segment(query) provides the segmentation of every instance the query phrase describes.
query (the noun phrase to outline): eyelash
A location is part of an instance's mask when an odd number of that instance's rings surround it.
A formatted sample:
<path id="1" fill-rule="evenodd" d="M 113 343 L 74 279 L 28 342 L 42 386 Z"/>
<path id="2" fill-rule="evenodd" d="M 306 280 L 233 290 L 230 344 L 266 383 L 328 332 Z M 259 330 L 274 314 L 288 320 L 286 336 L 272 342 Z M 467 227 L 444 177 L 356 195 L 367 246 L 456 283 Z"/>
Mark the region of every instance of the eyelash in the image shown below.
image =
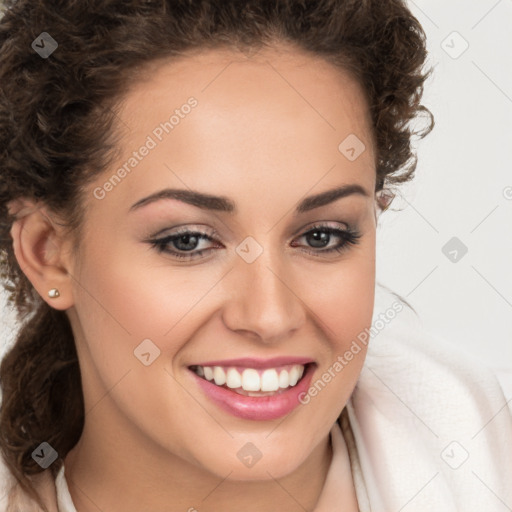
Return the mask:
<path id="1" fill-rule="evenodd" d="M 205 252 L 212 249 L 203 249 L 194 252 L 190 251 L 184 254 L 173 250 L 166 249 L 172 242 L 176 241 L 185 236 L 197 237 L 198 239 L 215 241 L 216 232 L 206 233 L 198 231 L 193 231 L 186 228 L 171 235 L 158 239 L 148 240 L 148 243 L 160 253 L 164 253 L 169 254 L 180 260 L 194 260 L 198 258 Z M 358 244 L 362 235 L 359 231 L 349 228 L 345 230 L 322 225 L 316 225 L 298 237 L 300 238 L 316 232 L 320 232 L 338 236 L 342 241 L 336 246 L 329 249 L 311 250 L 304 250 L 304 252 L 317 255 L 330 254 L 335 252 L 342 253 L 350 247 Z"/>

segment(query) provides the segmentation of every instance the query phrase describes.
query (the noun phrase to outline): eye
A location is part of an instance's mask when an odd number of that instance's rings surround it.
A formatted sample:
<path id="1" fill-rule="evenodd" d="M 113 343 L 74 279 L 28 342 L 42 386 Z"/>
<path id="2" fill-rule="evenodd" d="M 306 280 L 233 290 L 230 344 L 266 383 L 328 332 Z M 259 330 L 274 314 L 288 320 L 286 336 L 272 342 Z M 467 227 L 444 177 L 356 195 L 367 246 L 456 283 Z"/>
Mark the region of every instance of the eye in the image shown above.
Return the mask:
<path id="1" fill-rule="evenodd" d="M 191 260 L 199 258 L 206 252 L 223 247 L 216 239 L 218 235 L 214 230 L 207 232 L 183 228 L 174 233 L 164 237 L 146 241 L 160 253 L 166 253 L 179 260 Z M 336 228 L 325 225 L 316 225 L 295 240 L 305 239 L 308 247 L 305 252 L 321 256 L 335 252 L 339 253 L 348 249 L 350 245 L 356 245 L 361 237 L 361 233 L 350 228 L 346 229 Z M 294 241 L 291 246 L 296 247 L 301 245 Z M 332 245 L 333 240 L 337 243 Z"/>
<path id="2" fill-rule="evenodd" d="M 298 238 L 304 238 L 309 246 L 315 250 L 306 249 L 306 252 L 318 255 L 330 254 L 334 252 L 340 253 L 348 249 L 350 245 L 354 245 L 358 244 L 361 237 L 362 236 L 360 232 L 351 228 L 346 229 L 336 228 L 324 225 L 316 225 Z M 338 242 L 330 247 L 329 246 L 333 239 Z M 295 246 L 294 242 L 292 245 Z"/>
<path id="3" fill-rule="evenodd" d="M 187 260 L 196 259 L 211 248 L 206 247 L 198 250 L 198 246 L 205 242 L 213 242 L 219 245 L 214 238 L 217 232 L 213 231 L 208 233 L 200 231 L 195 231 L 185 228 L 173 234 L 162 238 L 147 241 L 160 253 L 167 253 L 178 259 Z"/>

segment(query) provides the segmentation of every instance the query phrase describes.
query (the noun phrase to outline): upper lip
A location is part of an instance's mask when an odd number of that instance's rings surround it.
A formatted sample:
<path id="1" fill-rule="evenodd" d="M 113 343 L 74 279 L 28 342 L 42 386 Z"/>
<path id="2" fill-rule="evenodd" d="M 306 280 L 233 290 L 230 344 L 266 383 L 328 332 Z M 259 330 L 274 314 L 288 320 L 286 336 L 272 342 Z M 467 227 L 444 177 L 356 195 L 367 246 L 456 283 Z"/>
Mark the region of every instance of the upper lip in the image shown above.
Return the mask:
<path id="1" fill-rule="evenodd" d="M 211 367 L 215 366 L 228 367 L 234 367 L 259 368 L 261 369 L 266 368 L 273 368 L 286 365 L 303 365 L 314 362 L 314 360 L 308 357 L 288 356 L 281 356 L 267 359 L 251 358 L 241 358 L 225 360 L 219 360 L 196 363 L 189 366 L 194 366 Z"/>

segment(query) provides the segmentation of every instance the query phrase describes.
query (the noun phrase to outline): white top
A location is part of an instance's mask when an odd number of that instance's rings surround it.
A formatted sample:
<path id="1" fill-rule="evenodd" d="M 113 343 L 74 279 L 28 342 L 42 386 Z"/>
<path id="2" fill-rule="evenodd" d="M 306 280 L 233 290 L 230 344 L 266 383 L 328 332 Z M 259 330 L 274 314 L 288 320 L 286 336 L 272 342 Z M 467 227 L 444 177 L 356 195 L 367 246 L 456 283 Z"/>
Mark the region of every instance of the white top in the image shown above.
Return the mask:
<path id="1" fill-rule="evenodd" d="M 392 305 L 398 301 L 393 294 L 377 287 L 372 335 L 364 365 L 356 386 L 341 416 L 341 428 L 336 423 L 331 430 L 333 458 L 316 512 L 337 512 L 336 503 L 340 503 L 339 488 L 343 453 L 338 449 L 345 438 L 360 512 L 412 511 L 417 512 L 501 512 L 512 508 L 512 414 L 496 377 L 476 359 L 451 346 L 448 342 L 425 331 L 416 315 L 408 307 L 397 313 Z M 62 467 L 54 482 L 48 469 L 39 478 L 51 512 L 75 512 Z M 5 497 L 9 475 L 0 464 L 0 512 L 7 512 Z M 16 503 L 23 512 L 37 511 L 19 495 Z"/>

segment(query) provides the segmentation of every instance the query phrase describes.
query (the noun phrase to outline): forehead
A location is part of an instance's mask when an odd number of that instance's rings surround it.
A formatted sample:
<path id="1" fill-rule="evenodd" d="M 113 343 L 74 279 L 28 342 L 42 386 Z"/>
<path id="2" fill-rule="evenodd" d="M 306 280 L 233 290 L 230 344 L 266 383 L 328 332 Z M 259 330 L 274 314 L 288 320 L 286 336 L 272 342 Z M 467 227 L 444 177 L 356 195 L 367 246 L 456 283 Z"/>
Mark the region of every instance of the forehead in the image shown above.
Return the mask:
<path id="1" fill-rule="evenodd" d="M 371 191 L 375 177 L 375 170 L 370 118 L 367 102 L 361 87 L 349 74 L 318 57 L 283 48 L 262 50 L 250 58 L 240 52 L 225 49 L 196 52 L 176 59 L 163 59 L 149 63 L 134 74 L 134 82 L 120 104 L 117 114 L 123 134 L 121 156 L 116 167 L 126 164 L 137 148 L 150 145 L 151 149 L 140 159 L 115 191 L 116 199 L 128 201 L 153 192 L 162 185 L 187 187 L 224 195 L 227 188 L 235 190 L 237 184 L 252 187 L 267 183 L 292 189 L 291 176 L 301 190 L 306 186 L 310 189 L 325 175 L 325 186 L 320 185 L 317 191 L 346 182 L 358 182 Z M 366 147 L 357 160 L 351 161 L 340 151 L 340 144 L 346 139 L 359 141 Z"/>
<path id="2" fill-rule="evenodd" d="M 286 46 L 261 50 L 248 59 L 242 52 L 228 49 L 217 49 L 196 51 L 177 58 L 152 61 L 134 72 L 133 84 L 123 99 L 120 115 L 127 120 L 141 121 L 141 117 L 149 118 L 152 114 L 160 120 L 192 95 L 200 100 L 202 114 L 219 114 L 237 110 L 240 118 L 244 113 L 258 113 L 261 120 L 265 114 L 267 121 L 285 120 L 285 114 L 295 113 L 297 122 L 302 119 L 312 122 L 311 132 L 319 125 L 327 131 L 342 131 L 349 128 L 362 134 L 371 127 L 367 102 L 361 86 L 349 72 L 335 66 L 321 58 Z M 130 131 L 144 126 L 130 125 Z"/>

